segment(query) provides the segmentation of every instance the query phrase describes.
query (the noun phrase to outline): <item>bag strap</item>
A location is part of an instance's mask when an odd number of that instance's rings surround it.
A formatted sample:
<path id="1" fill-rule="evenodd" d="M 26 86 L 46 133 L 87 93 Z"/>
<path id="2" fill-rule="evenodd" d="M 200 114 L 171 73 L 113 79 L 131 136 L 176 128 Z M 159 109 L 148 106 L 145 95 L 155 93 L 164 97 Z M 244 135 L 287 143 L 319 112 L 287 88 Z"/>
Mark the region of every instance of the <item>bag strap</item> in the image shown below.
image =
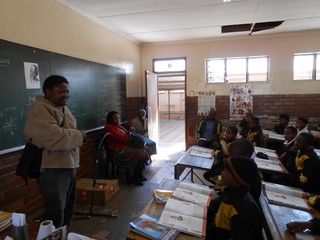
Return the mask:
<path id="1" fill-rule="evenodd" d="M 65 123 L 65 109 L 66 108 L 62 107 L 63 117 L 63 119 L 60 125 L 58 126 L 63 127 Z"/>

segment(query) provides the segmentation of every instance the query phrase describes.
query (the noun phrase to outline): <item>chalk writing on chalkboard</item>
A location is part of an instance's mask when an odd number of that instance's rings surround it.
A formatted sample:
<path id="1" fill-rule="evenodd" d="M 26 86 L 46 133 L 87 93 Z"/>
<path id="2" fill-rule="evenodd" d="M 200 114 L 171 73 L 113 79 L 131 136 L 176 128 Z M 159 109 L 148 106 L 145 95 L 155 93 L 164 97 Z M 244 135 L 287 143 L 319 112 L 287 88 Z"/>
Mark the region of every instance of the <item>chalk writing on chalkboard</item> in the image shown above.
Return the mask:
<path id="1" fill-rule="evenodd" d="M 0 154 L 22 149 L 26 141 L 23 132 L 29 106 L 31 105 L 37 95 L 43 95 L 41 87 L 47 76 L 54 74 L 58 74 L 66 77 L 70 84 L 70 98 L 68 102 L 68 106 L 75 117 L 77 121 L 78 129 L 83 129 L 88 131 L 102 128 L 104 126 L 107 113 L 112 110 L 118 111 L 125 122 L 126 118 L 126 81 L 124 69 L 83 60 L 59 54 L 2 40 L 0 40 L 0 83 L 2 90 L 0 97 Z M 32 84 L 29 83 L 31 77 L 35 82 Z"/>

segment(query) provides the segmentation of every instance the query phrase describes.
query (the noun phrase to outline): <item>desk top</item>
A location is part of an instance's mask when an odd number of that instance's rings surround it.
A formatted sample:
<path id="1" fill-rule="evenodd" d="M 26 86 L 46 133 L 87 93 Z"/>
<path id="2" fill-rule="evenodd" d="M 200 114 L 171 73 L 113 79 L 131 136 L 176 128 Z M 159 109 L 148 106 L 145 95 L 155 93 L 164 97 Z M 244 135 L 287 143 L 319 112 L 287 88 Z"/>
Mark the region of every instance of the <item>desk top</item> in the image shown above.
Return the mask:
<path id="1" fill-rule="evenodd" d="M 207 169 L 207 170 L 211 169 L 211 167 L 213 163 L 213 159 L 211 159 L 195 156 L 191 155 L 192 147 L 190 147 L 179 159 L 176 163 L 176 165 L 183 165 L 183 166 L 196 168 L 203 169 Z M 208 148 L 205 148 L 197 146 L 197 148 L 201 149 L 202 148 L 208 150 Z"/>
<path id="2" fill-rule="evenodd" d="M 269 203 L 265 194 L 263 190 L 260 197 L 260 203 L 271 235 L 273 239 L 280 240 L 296 240 L 295 235 L 289 233 L 287 230 L 286 224 L 292 221 L 308 221 L 314 217 L 312 216 L 318 216 L 318 212 L 309 212 L 287 207 Z"/>
<path id="3" fill-rule="evenodd" d="M 146 214 L 160 218 L 162 211 L 164 207 L 164 204 L 159 204 L 155 203 L 153 196 L 149 201 L 144 209 L 140 215 L 145 214 Z M 174 191 L 178 186 L 180 182 L 179 180 L 171 179 L 163 179 L 163 180 L 158 187 L 158 189 L 170 190 Z M 130 231 L 126 238 L 129 240 L 146 240 L 148 239 L 138 234 L 134 233 Z M 198 240 L 202 238 L 200 238 L 189 235 L 188 234 L 180 233 L 177 238 L 177 240 Z"/>
<path id="4" fill-rule="evenodd" d="M 263 130 L 263 134 L 265 137 L 270 139 L 271 140 L 283 142 L 285 141 L 284 136 L 280 134 L 277 134 L 276 132 L 265 130 Z"/>

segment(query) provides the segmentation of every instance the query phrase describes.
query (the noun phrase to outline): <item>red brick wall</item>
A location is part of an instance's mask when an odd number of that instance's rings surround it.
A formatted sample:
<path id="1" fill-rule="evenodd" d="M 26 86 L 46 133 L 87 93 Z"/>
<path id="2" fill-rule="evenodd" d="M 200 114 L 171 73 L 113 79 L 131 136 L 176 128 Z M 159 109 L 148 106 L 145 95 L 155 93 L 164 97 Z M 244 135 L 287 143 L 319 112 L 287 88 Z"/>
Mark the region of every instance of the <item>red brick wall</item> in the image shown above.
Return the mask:
<path id="1" fill-rule="evenodd" d="M 320 94 L 312 94 L 306 95 L 293 94 L 289 95 L 253 95 L 253 113 L 256 115 L 260 115 L 277 116 L 282 113 L 286 113 L 290 116 L 295 117 L 303 116 L 307 118 L 314 117 L 320 117 Z M 199 117 L 197 115 L 197 111 L 198 97 L 186 97 L 186 146 L 188 147 L 194 144 L 195 142 L 194 134 Z M 225 119 L 229 119 L 230 115 L 230 96 L 216 96 L 216 100 L 217 118 L 222 120 Z"/>
<path id="2" fill-rule="evenodd" d="M 35 180 L 31 181 L 26 187 L 23 180 L 15 175 L 15 171 L 21 151 L 0 155 L 0 210 L 23 212 L 30 218 L 37 216 L 43 211 L 43 200 L 38 190 L 37 185 Z M 254 115 L 278 115 L 285 112 L 292 116 L 320 117 L 320 94 L 314 94 L 310 95 L 264 95 L 254 96 Z M 78 177 L 92 177 L 94 164 L 97 156 L 97 150 L 99 142 L 102 136 L 102 131 L 99 130 L 88 133 L 88 143 L 80 148 L 80 155 L 81 163 L 78 172 Z M 194 144 L 194 133 L 199 117 L 197 117 L 197 111 L 198 97 L 186 97 L 186 145 L 188 147 Z M 127 98 L 127 116 L 129 121 L 136 116 L 136 111 L 140 108 L 145 106 L 146 102 L 146 97 L 137 98 Z M 217 117 L 220 119 L 229 119 L 229 96 L 216 96 Z"/>
<path id="3" fill-rule="evenodd" d="M 282 113 L 286 113 L 290 116 L 294 116 L 296 117 L 303 116 L 307 118 L 314 117 L 320 117 L 320 94 L 298 95 L 299 94 L 293 95 L 261 95 L 253 96 L 253 111 L 255 115 L 272 115 L 276 116 Z"/>

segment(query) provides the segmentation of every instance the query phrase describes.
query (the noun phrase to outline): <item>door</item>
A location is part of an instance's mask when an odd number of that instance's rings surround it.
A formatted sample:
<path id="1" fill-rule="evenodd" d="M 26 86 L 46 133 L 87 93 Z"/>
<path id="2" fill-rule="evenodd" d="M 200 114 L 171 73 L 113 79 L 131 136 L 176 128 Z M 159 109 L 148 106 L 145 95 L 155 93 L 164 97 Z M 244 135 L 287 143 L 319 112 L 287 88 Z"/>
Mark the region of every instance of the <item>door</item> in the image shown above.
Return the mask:
<path id="1" fill-rule="evenodd" d="M 145 72 L 146 88 L 147 102 L 148 120 L 149 138 L 156 142 L 158 145 L 159 141 L 159 112 L 158 105 L 159 107 L 158 100 L 158 79 L 157 74 L 147 71 Z"/>

